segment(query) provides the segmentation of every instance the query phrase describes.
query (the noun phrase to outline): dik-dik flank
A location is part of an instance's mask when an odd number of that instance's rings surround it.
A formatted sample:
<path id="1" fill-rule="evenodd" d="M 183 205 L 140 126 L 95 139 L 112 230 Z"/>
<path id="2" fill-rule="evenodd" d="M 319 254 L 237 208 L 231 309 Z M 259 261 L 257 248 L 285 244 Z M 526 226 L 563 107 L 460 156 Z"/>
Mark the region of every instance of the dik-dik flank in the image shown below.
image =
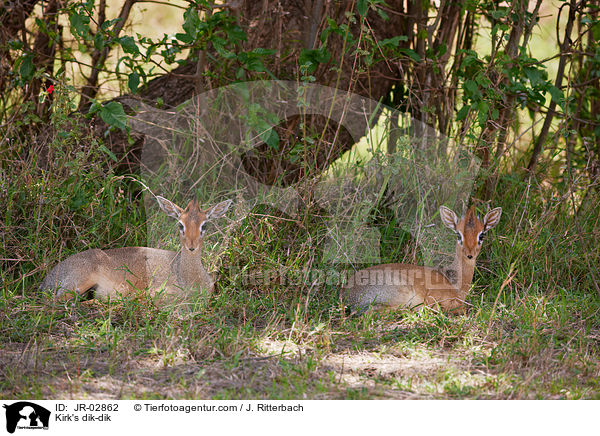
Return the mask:
<path id="1" fill-rule="evenodd" d="M 130 293 L 137 289 L 142 290 L 147 289 L 153 294 L 160 292 L 170 296 L 185 296 L 189 291 L 213 292 L 214 282 L 202 265 L 200 249 L 205 230 L 204 226 L 206 222 L 223 216 L 231 205 L 231 200 L 224 201 L 207 210 L 200 209 L 197 201 L 193 200 L 183 209 L 163 197 L 157 196 L 156 198 L 163 212 L 176 219 L 180 234 L 181 248 L 180 252 L 143 247 L 129 247 L 104 250 L 92 249 L 72 255 L 58 264 L 45 278 L 39 288 L 44 291 L 56 291 L 56 298 L 69 299 L 76 295 L 81 295 L 93 290 L 96 298 L 104 299 Z"/>
<path id="2" fill-rule="evenodd" d="M 349 281 L 345 294 L 345 300 L 352 310 L 361 313 L 371 307 L 375 310 L 393 309 L 399 307 L 413 308 L 422 305 L 433 307 L 439 306 L 443 310 L 458 313 L 465 313 L 465 299 L 470 289 L 473 277 L 476 259 L 482 246 L 484 234 L 498 224 L 503 210 L 499 207 L 489 211 L 481 221 L 476 215 L 474 207 L 470 208 L 460 221 L 454 212 L 443 205 L 440 209 L 441 219 L 444 225 L 454 231 L 457 236 L 456 250 L 454 261 L 449 267 L 438 269 L 408 264 L 388 264 L 376 265 L 356 272 Z"/>

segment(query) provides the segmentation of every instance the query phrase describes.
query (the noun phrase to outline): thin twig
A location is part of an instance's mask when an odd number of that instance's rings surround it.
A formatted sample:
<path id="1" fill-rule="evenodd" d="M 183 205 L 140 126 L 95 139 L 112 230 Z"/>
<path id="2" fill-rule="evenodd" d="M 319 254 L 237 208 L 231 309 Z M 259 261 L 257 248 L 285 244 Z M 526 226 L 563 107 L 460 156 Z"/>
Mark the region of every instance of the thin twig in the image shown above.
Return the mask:
<path id="1" fill-rule="evenodd" d="M 104 66 L 106 60 L 110 52 L 110 46 L 105 46 L 102 50 L 94 53 L 92 65 L 92 71 L 87 83 L 82 89 L 81 95 L 81 99 L 79 103 L 78 110 L 81 111 L 90 104 L 90 100 L 95 97 L 98 91 L 98 81 L 100 69 Z M 136 0 L 126 0 L 119 15 L 117 24 L 115 25 L 114 32 L 114 38 L 117 39 L 129 16 L 132 7 Z"/>
<path id="2" fill-rule="evenodd" d="M 570 36 L 575 20 L 576 0 L 571 0 L 569 7 L 569 15 L 565 30 L 565 35 L 560 47 L 560 52 L 561 54 L 557 73 L 554 86 L 557 88 L 561 87 L 568 55 L 569 49 L 571 45 Z M 540 133 L 534 145 L 534 148 L 529 162 L 527 168 L 527 172 L 529 173 L 533 172 L 537 164 L 538 159 L 552 123 L 555 113 L 556 105 L 557 105 L 554 99 L 552 99 L 549 106 L 548 113 Z"/>

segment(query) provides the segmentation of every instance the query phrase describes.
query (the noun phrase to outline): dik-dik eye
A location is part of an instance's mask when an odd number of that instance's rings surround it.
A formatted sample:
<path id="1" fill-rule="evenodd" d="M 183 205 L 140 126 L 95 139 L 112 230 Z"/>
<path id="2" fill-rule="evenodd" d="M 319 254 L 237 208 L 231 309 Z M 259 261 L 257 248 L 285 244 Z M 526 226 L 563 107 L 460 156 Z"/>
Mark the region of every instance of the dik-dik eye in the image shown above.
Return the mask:
<path id="1" fill-rule="evenodd" d="M 462 245 L 463 244 L 463 240 L 462 235 L 460 232 L 456 232 L 457 239 L 458 243 Z"/>
<path id="2" fill-rule="evenodd" d="M 181 234 L 183 235 L 185 230 L 184 224 L 182 222 L 178 222 L 178 227 Z"/>
<path id="3" fill-rule="evenodd" d="M 483 242 L 485 234 L 483 232 L 478 235 L 478 243 L 480 246 Z"/>
<path id="4" fill-rule="evenodd" d="M 207 223 L 203 222 L 200 226 L 200 232 L 201 236 L 203 236 L 206 230 L 205 224 Z"/>

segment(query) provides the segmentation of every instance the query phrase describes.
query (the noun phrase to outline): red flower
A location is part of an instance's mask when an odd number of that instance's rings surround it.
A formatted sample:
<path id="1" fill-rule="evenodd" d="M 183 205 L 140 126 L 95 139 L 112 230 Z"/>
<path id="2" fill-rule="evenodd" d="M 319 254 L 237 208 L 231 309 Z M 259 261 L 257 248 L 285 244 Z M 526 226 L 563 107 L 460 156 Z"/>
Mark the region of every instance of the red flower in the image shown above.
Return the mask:
<path id="1" fill-rule="evenodd" d="M 54 90 L 54 86 L 53 84 L 51 85 L 50 86 L 47 91 L 48 95 L 52 94 L 52 93 Z"/>

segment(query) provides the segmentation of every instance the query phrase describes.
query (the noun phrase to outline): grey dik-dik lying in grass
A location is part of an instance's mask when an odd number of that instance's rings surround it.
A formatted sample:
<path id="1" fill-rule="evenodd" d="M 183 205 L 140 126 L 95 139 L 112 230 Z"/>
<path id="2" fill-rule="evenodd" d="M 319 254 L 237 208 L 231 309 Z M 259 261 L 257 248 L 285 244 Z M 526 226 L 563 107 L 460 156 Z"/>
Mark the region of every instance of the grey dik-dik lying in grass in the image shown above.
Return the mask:
<path id="1" fill-rule="evenodd" d="M 454 212 L 443 205 L 440 209 L 441 219 L 444 225 L 454 231 L 457 236 L 455 258 L 451 265 L 442 269 L 438 269 L 408 264 L 387 264 L 377 265 L 358 271 L 350 278 L 344 295 L 345 301 L 353 311 L 361 313 L 371 307 L 375 310 L 393 309 L 399 307 L 412 308 L 423 305 L 457 313 L 465 313 L 465 299 L 470 289 L 473 277 L 476 259 L 482 246 L 484 234 L 498 224 L 503 210 L 499 207 L 489 211 L 481 221 L 476 215 L 474 207 L 470 208 L 464 217 L 459 220 Z"/>
<path id="2" fill-rule="evenodd" d="M 93 291 L 96 298 L 103 299 L 146 289 L 153 295 L 157 292 L 170 296 L 184 296 L 191 291 L 212 293 L 214 285 L 212 278 L 204 268 L 201 262 L 201 245 L 204 235 L 206 222 L 223 216 L 231 205 L 231 200 L 224 201 L 207 210 L 200 209 L 197 201 L 192 199 L 184 210 L 164 197 L 156 196 L 159 206 L 167 215 L 176 219 L 180 234 L 181 250 L 177 252 L 145 247 L 128 247 L 103 250 L 92 249 L 72 255 L 58 264 L 45 278 L 39 288 L 44 291 L 55 291 L 57 298 L 64 300 Z"/>

